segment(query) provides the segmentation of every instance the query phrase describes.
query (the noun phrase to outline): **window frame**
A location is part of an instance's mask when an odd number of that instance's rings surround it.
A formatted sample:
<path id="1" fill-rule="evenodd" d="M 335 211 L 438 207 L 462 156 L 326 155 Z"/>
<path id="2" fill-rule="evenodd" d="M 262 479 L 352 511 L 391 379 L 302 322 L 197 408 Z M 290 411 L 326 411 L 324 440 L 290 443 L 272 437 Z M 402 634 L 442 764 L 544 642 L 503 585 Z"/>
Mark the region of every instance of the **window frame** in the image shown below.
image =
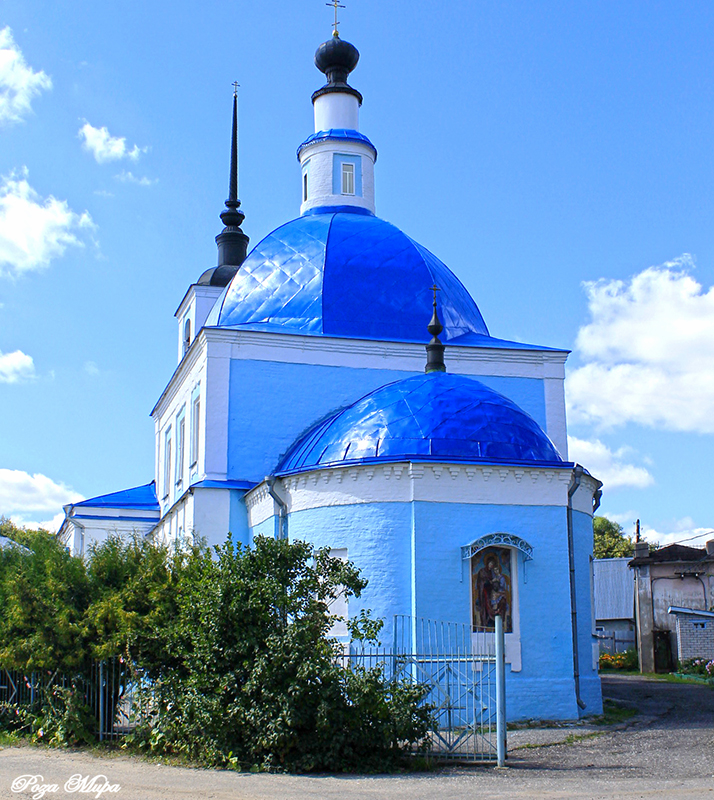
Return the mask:
<path id="1" fill-rule="evenodd" d="M 175 486 L 180 486 L 183 478 L 183 464 L 185 457 L 185 406 L 180 412 L 176 420 L 176 449 L 174 471 Z"/>
<path id="2" fill-rule="evenodd" d="M 353 162 L 343 161 L 341 163 L 341 194 L 347 196 L 355 196 L 356 192 L 356 186 L 355 165 Z"/>
<path id="3" fill-rule="evenodd" d="M 171 474 L 172 438 L 172 426 L 169 425 L 164 434 L 164 446 L 163 469 L 163 491 L 162 495 L 163 499 L 167 499 L 170 495 L 171 491 Z"/>
<path id="4" fill-rule="evenodd" d="M 190 437 L 189 450 L 189 468 L 192 469 L 197 466 L 199 458 L 200 446 L 200 423 L 201 401 L 200 391 L 196 390 L 192 398 L 191 403 Z"/>

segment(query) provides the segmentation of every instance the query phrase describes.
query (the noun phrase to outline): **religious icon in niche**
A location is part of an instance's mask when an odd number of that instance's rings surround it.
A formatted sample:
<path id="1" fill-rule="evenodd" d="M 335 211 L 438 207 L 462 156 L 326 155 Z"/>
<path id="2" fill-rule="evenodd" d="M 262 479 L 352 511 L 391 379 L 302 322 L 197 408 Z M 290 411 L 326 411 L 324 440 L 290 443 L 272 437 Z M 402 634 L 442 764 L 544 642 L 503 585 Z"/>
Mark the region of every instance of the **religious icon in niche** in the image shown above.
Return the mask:
<path id="1" fill-rule="evenodd" d="M 512 596 L 511 573 L 511 552 L 509 548 L 489 547 L 476 553 L 471 559 L 472 591 L 472 611 L 473 629 L 495 627 L 495 617 L 500 614 L 504 621 L 504 632 L 512 633 Z"/>

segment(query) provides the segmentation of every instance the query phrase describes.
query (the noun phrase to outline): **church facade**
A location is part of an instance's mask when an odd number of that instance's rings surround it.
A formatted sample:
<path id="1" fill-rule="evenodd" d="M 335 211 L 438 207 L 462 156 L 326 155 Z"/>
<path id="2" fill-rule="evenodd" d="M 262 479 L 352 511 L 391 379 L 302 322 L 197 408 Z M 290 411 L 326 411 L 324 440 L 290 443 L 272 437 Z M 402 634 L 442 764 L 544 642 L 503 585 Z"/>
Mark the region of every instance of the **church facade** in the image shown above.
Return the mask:
<path id="1" fill-rule="evenodd" d="M 364 593 L 342 610 L 351 617 L 366 608 L 385 620 L 384 637 L 388 643 L 395 615 L 462 623 L 474 630 L 492 629 L 496 613 L 505 619 L 509 719 L 570 719 L 602 711 L 592 606 L 592 518 L 602 484 L 568 459 L 563 382 L 566 351 L 494 338 L 473 299 L 458 279 L 435 255 L 375 214 L 375 146 L 359 129 L 360 93 L 347 82 L 360 57 L 356 49 L 336 35 L 319 47 L 314 60 L 327 82 L 312 95 L 316 128 L 298 147 L 302 200 L 300 215 L 269 234 L 249 252 L 236 187 L 235 106 L 230 190 L 218 243 L 218 263 L 189 288 L 178 308 L 178 366 L 154 408 L 156 470 L 153 483 L 67 506 L 60 535 L 75 554 L 110 533 L 138 531 L 172 544 L 197 535 L 218 544 L 228 535 L 249 546 L 256 534 L 305 540 L 355 562 L 370 583 Z"/>

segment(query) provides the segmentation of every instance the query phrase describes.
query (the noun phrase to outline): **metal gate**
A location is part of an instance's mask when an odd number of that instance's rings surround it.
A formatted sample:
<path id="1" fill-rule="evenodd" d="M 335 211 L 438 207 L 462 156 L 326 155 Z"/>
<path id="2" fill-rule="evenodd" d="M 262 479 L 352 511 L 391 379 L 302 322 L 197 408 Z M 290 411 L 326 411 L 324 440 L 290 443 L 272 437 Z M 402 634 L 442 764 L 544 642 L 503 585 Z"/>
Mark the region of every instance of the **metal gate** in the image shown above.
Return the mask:
<path id="1" fill-rule="evenodd" d="M 497 630 L 480 629 L 473 631 L 467 625 L 399 615 L 394 618 L 392 649 L 359 651 L 350 654 L 350 659 L 368 666 L 380 663 L 388 677 L 407 680 L 428 687 L 424 702 L 432 706 L 435 724 L 431 732 L 431 754 L 442 760 L 478 762 L 495 761 L 502 766 L 506 755 L 505 698 L 505 674 L 503 652 L 503 628 L 501 619 L 497 619 Z"/>

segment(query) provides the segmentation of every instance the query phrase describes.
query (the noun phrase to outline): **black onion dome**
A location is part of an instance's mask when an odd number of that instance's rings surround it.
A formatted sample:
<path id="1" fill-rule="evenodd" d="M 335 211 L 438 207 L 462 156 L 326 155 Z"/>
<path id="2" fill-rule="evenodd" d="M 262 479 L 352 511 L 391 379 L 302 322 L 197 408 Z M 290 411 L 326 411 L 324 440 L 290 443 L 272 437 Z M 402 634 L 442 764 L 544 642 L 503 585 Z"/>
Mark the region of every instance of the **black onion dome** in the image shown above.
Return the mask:
<path id="1" fill-rule="evenodd" d="M 356 68 L 360 55 L 356 47 L 350 43 L 341 39 L 335 35 L 331 39 L 321 44 L 316 51 L 314 60 L 318 69 L 327 76 L 327 84 L 312 95 L 313 101 L 324 93 L 339 91 L 352 94 L 357 97 L 361 105 L 362 95 L 347 83 L 348 76 Z"/>

